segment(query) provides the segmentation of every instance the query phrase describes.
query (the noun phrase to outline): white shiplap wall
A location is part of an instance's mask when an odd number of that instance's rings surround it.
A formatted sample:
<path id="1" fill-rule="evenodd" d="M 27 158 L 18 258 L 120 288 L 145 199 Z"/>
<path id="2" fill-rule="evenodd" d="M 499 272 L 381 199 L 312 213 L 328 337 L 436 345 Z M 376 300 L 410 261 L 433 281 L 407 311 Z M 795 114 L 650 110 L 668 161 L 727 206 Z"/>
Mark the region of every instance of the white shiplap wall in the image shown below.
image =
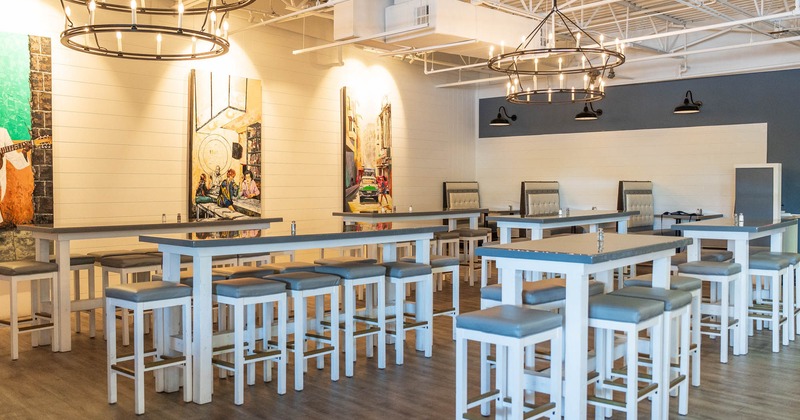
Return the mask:
<path id="1" fill-rule="evenodd" d="M 550 180 L 560 181 L 561 206 L 585 210 L 592 207 L 615 209 L 617 202 L 618 180 L 650 180 L 654 182 L 655 212 L 683 210 L 689 212 L 701 207 L 704 211 L 732 214 L 734 189 L 734 164 L 766 163 L 767 124 L 736 125 L 547 135 L 478 139 L 476 148 L 477 156 L 476 172 L 481 186 L 482 201 L 491 208 L 505 208 L 509 205 L 519 206 L 521 181 Z"/>

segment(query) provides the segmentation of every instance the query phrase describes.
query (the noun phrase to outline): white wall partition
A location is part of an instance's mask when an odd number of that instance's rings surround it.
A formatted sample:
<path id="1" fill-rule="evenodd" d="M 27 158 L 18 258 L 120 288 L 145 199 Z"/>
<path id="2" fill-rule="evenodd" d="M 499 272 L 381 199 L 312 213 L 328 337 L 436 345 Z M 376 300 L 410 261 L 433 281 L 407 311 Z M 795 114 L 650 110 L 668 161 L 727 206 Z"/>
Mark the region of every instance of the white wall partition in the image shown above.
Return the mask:
<path id="1" fill-rule="evenodd" d="M 562 207 L 585 209 L 594 206 L 611 209 L 616 207 L 618 180 L 650 180 L 654 182 L 655 213 L 680 210 L 691 212 L 700 207 L 707 212 L 719 212 L 730 215 L 733 209 L 734 165 L 766 162 L 767 124 L 738 125 L 546 135 L 478 139 L 476 149 L 476 168 L 483 203 L 491 208 L 505 208 L 509 205 L 519 206 L 521 181 L 552 180 L 559 181 Z"/>

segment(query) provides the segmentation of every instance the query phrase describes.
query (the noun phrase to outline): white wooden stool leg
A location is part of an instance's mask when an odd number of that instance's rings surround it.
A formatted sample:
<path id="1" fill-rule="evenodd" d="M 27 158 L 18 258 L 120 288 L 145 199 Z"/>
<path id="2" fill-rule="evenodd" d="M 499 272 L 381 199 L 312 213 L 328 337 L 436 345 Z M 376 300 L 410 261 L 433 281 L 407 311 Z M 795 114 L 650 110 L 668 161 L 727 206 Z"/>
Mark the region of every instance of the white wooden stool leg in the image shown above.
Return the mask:
<path id="1" fill-rule="evenodd" d="M 277 366 L 278 384 L 278 394 L 283 396 L 286 392 L 286 381 L 288 356 L 287 347 L 287 329 L 288 307 L 288 300 L 285 295 L 278 300 L 278 336 L 277 338 L 278 346 L 281 352 L 281 356 Z"/>
<path id="2" fill-rule="evenodd" d="M 134 383 L 135 413 L 138 415 L 143 414 L 145 410 L 144 399 L 144 377 L 145 373 L 144 368 L 144 320 L 143 309 L 138 305 L 134 311 L 134 365 Z M 127 322 L 127 317 L 123 317 L 124 321 Z"/>
<path id="3" fill-rule="evenodd" d="M 385 281 L 381 280 L 377 282 L 377 291 L 378 309 L 377 317 L 380 329 L 378 336 L 378 365 L 379 369 L 385 369 L 386 365 L 386 332 L 387 328 L 386 313 L 386 286 Z"/>
<path id="4" fill-rule="evenodd" d="M 244 310 L 243 305 L 239 303 L 233 305 L 234 341 L 234 402 L 237 406 L 243 404 L 244 380 L 244 357 L 245 353 Z"/>
<path id="5" fill-rule="evenodd" d="M 353 376 L 354 365 L 355 359 L 354 355 L 356 350 L 355 346 L 354 333 L 355 297 L 352 282 L 348 281 L 345 281 L 344 288 L 344 298 L 345 324 L 345 341 L 344 345 L 345 349 L 345 374 L 348 378 Z"/>
<path id="6" fill-rule="evenodd" d="M 330 320 L 332 325 L 331 332 L 331 344 L 334 350 L 331 354 L 331 381 L 338 381 L 340 372 L 339 359 L 340 350 L 339 321 L 339 290 L 336 286 L 332 291 L 330 298 L 331 306 L 332 307 Z"/>
<path id="7" fill-rule="evenodd" d="M 81 291 L 80 272 L 76 269 L 73 273 L 73 280 L 74 300 L 81 300 Z M 75 315 L 75 322 L 76 320 L 75 330 L 76 334 L 81 332 L 81 312 L 76 310 Z"/>
<path id="8" fill-rule="evenodd" d="M 468 369 L 467 340 L 462 338 L 458 332 L 456 334 L 456 401 L 455 418 L 460 420 L 463 416 L 463 414 L 467 412 L 467 385 Z"/>
<path id="9" fill-rule="evenodd" d="M 404 283 L 398 279 L 394 282 L 395 288 L 395 327 L 396 331 L 395 338 L 396 365 L 402 365 L 404 361 L 403 358 L 403 348 L 405 339 L 404 320 Z"/>
<path id="10" fill-rule="evenodd" d="M 107 326 L 104 331 L 108 337 L 106 345 L 107 349 L 107 368 L 108 404 L 115 404 L 117 401 L 117 375 L 115 370 L 110 367 L 117 363 L 116 362 L 117 355 L 116 343 L 116 332 L 115 311 L 114 307 L 104 306 L 104 312 Z"/>

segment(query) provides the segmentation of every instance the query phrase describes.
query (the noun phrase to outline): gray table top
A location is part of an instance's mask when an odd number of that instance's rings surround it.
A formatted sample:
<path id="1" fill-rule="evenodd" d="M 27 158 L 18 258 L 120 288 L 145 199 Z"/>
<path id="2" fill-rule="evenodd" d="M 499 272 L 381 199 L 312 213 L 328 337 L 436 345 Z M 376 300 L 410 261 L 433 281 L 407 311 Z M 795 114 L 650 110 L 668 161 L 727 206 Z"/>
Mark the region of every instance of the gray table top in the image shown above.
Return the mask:
<path id="1" fill-rule="evenodd" d="M 600 263 L 670 249 L 680 248 L 692 243 L 692 239 L 672 236 L 635 235 L 604 233 L 603 249 L 598 249 L 598 233 L 586 233 L 588 234 L 568 235 L 538 240 L 517 242 L 506 244 L 481 247 L 476 250 L 477 255 L 481 256 L 501 258 L 511 258 L 589 264 Z"/>
<path id="2" fill-rule="evenodd" d="M 671 229 L 681 231 L 716 231 L 739 232 L 760 232 L 789 227 L 798 223 L 798 219 L 787 219 L 777 223 L 771 222 L 760 222 L 756 220 L 749 220 L 745 219 L 744 225 L 740 225 L 734 221 L 732 217 L 723 217 L 673 225 L 672 224 Z"/>
<path id="3" fill-rule="evenodd" d="M 159 223 L 131 223 L 105 224 L 57 225 L 19 225 L 18 229 L 25 231 L 54 234 L 71 233 L 94 232 L 135 231 L 148 230 L 185 229 L 190 226 L 200 229 L 205 229 L 212 228 L 216 226 L 224 225 L 228 228 L 244 225 L 251 225 L 259 223 L 273 223 L 282 222 L 284 218 L 252 218 L 246 217 L 233 220 L 202 220 L 180 223 L 175 222 Z"/>
<path id="4" fill-rule="evenodd" d="M 353 217 L 373 219 L 378 219 L 395 218 L 399 219 L 403 218 L 419 216 L 439 216 L 445 218 L 451 215 L 458 214 L 472 213 L 481 214 L 487 212 L 488 209 L 477 209 L 442 210 L 430 211 L 419 211 L 409 212 L 405 211 L 389 213 L 363 213 L 341 212 L 335 212 L 331 215 L 339 217 Z"/>
<path id="5" fill-rule="evenodd" d="M 504 222 L 533 223 L 545 224 L 589 220 L 605 217 L 629 217 L 640 213 L 636 211 L 598 210 L 570 210 L 569 215 L 564 214 L 560 216 L 558 215 L 529 216 L 513 215 L 491 216 L 486 217 L 488 221 Z"/>
<path id="6" fill-rule="evenodd" d="M 291 242 L 301 242 L 328 241 L 353 238 L 370 238 L 447 231 L 447 225 L 436 226 L 402 227 L 377 230 L 359 230 L 352 226 L 347 226 L 337 231 L 333 230 L 325 232 L 292 235 L 278 234 L 264 230 L 217 232 L 213 234 L 201 234 L 193 233 L 181 238 L 143 235 L 139 241 L 193 248 L 202 248 L 239 245 L 277 244 Z"/>

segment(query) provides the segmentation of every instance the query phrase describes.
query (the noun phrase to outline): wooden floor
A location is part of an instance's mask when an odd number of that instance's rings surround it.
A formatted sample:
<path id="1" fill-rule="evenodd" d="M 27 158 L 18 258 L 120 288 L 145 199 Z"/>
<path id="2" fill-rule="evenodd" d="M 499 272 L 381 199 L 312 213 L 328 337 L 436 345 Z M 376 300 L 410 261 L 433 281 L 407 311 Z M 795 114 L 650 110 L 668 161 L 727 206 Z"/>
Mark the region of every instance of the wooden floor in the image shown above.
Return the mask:
<path id="1" fill-rule="evenodd" d="M 339 382 L 331 382 L 328 370 L 317 371 L 310 362 L 303 392 L 294 392 L 291 364 L 287 381 L 287 394 L 278 396 L 273 382 L 265 384 L 258 379 L 255 386 L 246 387 L 244 406 L 233 405 L 232 380 L 215 379 L 213 403 L 202 405 L 181 402 L 181 393 L 159 394 L 154 391 L 152 375 L 148 378 L 145 417 L 163 419 L 211 418 L 332 419 L 454 419 L 454 349 L 449 318 L 438 317 L 435 322 L 435 337 L 433 357 L 429 359 L 414 351 L 413 339 L 406 346 L 405 365 L 394 366 L 394 350 L 387 351 L 388 367 L 379 371 L 375 359 L 364 359 L 362 344 L 354 378 L 345 378 L 343 366 Z M 0 331 L 0 419 L 67 419 L 134 418 L 132 380 L 119 378 L 118 404 L 107 405 L 106 387 L 105 342 L 100 338 L 90 339 L 86 333 L 73 335 L 73 350 L 68 353 L 51 353 L 48 347 L 31 349 L 27 335 L 21 339 L 20 360 L 11 362 L 8 331 L 4 329 Z M 690 413 L 686 419 L 781 419 L 800 418 L 800 337 L 776 355 L 771 352 L 768 330 L 751 337 L 750 355 L 731 357 L 727 366 L 719 363 L 717 342 L 707 339 L 703 342 L 702 387 L 690 389 Z M 478 287 L 462 286 L 462 312 L 478 309 Z M 436 301 L 444 306 L 451 296 L 448 291 L 436 293 Z M 649 403 L 643 401 L 640 405 L 644 417 L 649 413 Z M 471 347 L 472 366 L 476 366 L 477 347 Z M 673 400 L 670 418 L 678 418 L 676 404 Z M 472 383 L 473 391 L 477 393 L 477 383 Z M 613 418 L 625 418 L 620 413 Z"/>

